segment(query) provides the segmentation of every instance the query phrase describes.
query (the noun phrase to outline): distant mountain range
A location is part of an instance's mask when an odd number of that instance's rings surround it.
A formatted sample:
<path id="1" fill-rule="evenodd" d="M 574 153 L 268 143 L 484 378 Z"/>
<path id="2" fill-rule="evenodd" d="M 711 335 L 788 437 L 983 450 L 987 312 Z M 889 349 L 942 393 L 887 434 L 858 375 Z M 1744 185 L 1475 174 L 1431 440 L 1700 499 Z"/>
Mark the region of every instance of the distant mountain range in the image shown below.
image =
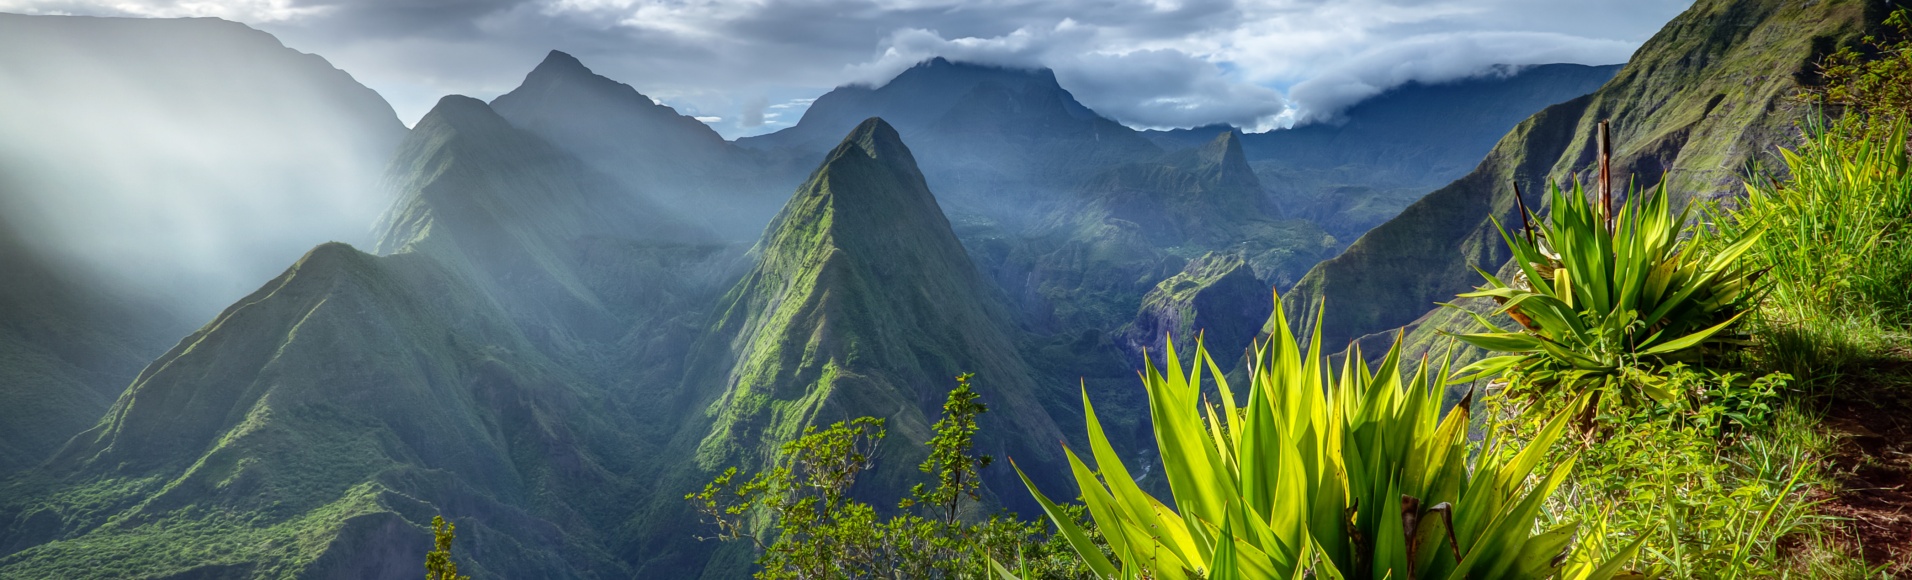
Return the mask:
<path id="1" fill-rule="evenodd" d="M 1271 309 L 1270 287 L 1318 284 L 1322 263 L 1419 192 L 1487 154 L 1492 140 L 1535 109 L 1578 97 L 1613 73 L 1608 67 L 1540 66 L 1448 85 L 1404 87 L 1350 111 L 1344 124 L 1253 135 L 1222 127 L 1172 132 L 1137 132 L 1083 107 L 1046 72 L 928 60 L 879 87 L 843 86 L 819 98 L 795 127 L 736 142 L 555 50 L 518 87 L 490 102 L 449 95 L 409 130 L 396 126 L 388 107 L 341 72 L 232 22 L 0 16 L 0 45 L 34 48 L 40 62 L 0 55 L 0 66 L 36 71 L 31 84 L 0 86 L 0 101 L 47 112 L 57 102 L 114 103 L 57 72 L 102 49 L 112 67 L 167 72 L 97 71 L 139 89 L 137 101 L 165 102 L 218 159 L 255 161 L 277 176 L 343 175 L 293 186 L 138 148 L 98 155 L 40 144 L 46 126 L 0 123 L 1 167 L 43 157 L 66 173 L 0 183 L 0 206 L 72 211 L 47 201 L 81 185 L 115 195 L 188 196 L 178 183 L 271 200 L 258 215 L 207 205 L 207 227 L 233 236 L 207 256 L 141 255 L 135 266 L 84 259 L 85 232 L 0 217 L 0 267 L 27 277 L 0 282 L 0 577 L 373 578 L 416 576 L 436 513 L 456 519 L 470 571 L 486 577 L 742 577 L 752 556 L 746 546 L 696 542 L 696 519 L 681 498 L 728 464 L 754 470 L 805 427 L 869 414 L 889 421 L 884 466 L 857 491 L 892 498 L 921 476 L 913 468 L 955 374 L 972 371 L 989 411 L 979 447 L 1064 487 L 1058 442 L 1081 435 L 1080 388 L 1089 390 L 1120 452 L 1147 458 L 1154 450 L 1132 369 L 1203 331 L 1216 352 L 1245 350 Z M 152 269 L 197 272 L 211 264 L 252 276 L 257 290 L 221 295 L 223 286 L 126 283 Z M 1005 467 L 984 473 L 989 508 L 1030 509 L 1028 494 Z M 153 110 L 129 106 L 105 118 L 159 137 L 177 132 Z M 371 182 L 377 210 L 323 211 L 311 205 Z M 180 173 L 157 190 L 120 178 L 166 162 Z M 171 292 L 194 287 L 229 304 L 195 331 L 206 309 Z M 162 249 L 193 229 L 128 230 Z M 72 148 L 107 141 L 80 122 Z M 243 112 L 230 122 L 200 116 L 216 109 Z M 228 61 L 158 48 L 172 42 Z M 325 217 L 312 228 L 287 226 L 305 215 Z"/>

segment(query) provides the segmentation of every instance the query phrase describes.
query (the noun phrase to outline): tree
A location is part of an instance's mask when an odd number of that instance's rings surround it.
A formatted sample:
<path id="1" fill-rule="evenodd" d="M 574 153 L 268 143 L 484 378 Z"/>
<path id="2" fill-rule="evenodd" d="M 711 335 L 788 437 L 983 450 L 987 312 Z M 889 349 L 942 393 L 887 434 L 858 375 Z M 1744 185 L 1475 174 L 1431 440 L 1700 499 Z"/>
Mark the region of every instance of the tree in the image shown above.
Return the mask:
<path id="1" fill-rule="evenodd" d="M 455 538 L 454 525 L 440 516 L 434 516 L 432 523 L 435 539 L 435 549 L 427 554 L 425 562 L 426 580 L 470 580 L 470 576 L 458 575 L 458 565 L 451 560 L 450 552 L 452 543 Z"/>
<path id="2" fill-rule="evenodd" d="M 1846 46 L 1827 56 L 1819 64 L 1820 86 L 1806 86 L 1806 92 L 1821 104 L 1841 107 L 1864 116 L 1888 121 L 1905 120 L 1912 115 L 1912 9 L 1901 8 L 1894 11 L 1882 22 L 1882 34 L 1866 35 L 1857 46 Z"/>
<path id="3" fill-rule="evenodd" d="M 979 472 L 994 461 L 973 451 L 978 416 L 988 410 L 971 384 L 972 374 L 962 374 L 948 396 L 920 470 L 933 476 L 934 486 L 918 484 L 897 504 L 899 510 L 920 510 L 881 517 L 873 506 L 850 498 L 849 491 L 862 472 L 874 467 L 874 451 L 886 434 L 882 418 L 865 417 L 819 429 L 813 426 L 781 448 L 775 465 L 741 482 L 737 468 L 728 468 L 700 491 L 685 496 L 719 532 L 709 539 L 754 542 L 760 552 L 758 579 L 988 578 L 991 558 L 1026 570 L 1025 578 L 1089 578 L 1069 547 L 1049 537 L 1049 527 L 1004 513 L 976 522 L 962 521 L 964 505 L 982 500 Z"/>

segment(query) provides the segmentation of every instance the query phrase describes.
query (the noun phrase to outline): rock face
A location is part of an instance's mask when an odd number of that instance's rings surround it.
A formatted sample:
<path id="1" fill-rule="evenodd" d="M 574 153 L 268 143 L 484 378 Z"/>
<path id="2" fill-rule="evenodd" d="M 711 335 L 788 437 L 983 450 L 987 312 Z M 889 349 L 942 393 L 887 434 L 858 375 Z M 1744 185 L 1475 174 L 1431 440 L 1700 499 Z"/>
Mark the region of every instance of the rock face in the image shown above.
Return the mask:
<path id="1" fill-rule="evenodd" d="M 1615 183 L 1651 187 L 1663 181 L 1682 199 L 1736 193 L 1741 168 L 1796 136 L 1794 125 L 1807 112 L 1789 99 L 1826 42 L 1848 41 L 1884 9 L 1850 2 L 1791 3 L 1774 0 L 1701 0 L 1643 45 L 1615 78 L 1593 94 L 1547 108 L 1510 131 L 1472 173 L 1420 199 L 1391 220 L 1367 233 L 1340 255 L 1316 266 L 1282 301 L 1290 319 L 1311 326 L 1321 299 L 1327 300 L 1323 341 L 1338 348 L 1361 336 L 1400 327 L 1481 282 L 1472 266 L 1495 269 L 1509 257 L 1489 218 L 1516 222 L 1513 186 L 1519 183 L 1530 207 L 1539 207 L 1547 185 L 1563 183 L 1595 166 L 1594 133 L 1600 120 L 1612 120 Z"/>
<path id="2" fill-rule="evenodd" d="M 713 468 L 739 459 L 758 464 L 807 426 L 869 415 L 888 418 L 887 456 L 873 482 L 880 489 L 906 489 L 925 442 L 955 375 L 972 371 L 990 411 L 984 416 L 978 452 L 1013 457 L 1045 477 L 1062 473 L 1054 444 L 1062 435 L 1038 399 L 1037 388 L 1010 337 L 1009 316 L 957 240 L 908 149 L 888 123 L 873 117 L 855 128 L 794 195 L 754 249 L 758 263 L 726 296 L 702 357 L 724 389 L 707 409 L 711 425 L 696 450 L 699 463 Z M 985 479 L 999 500 L 1019 507 L 1028 502 L 1012 472 L 994 469 Z"/>
<path id="3" fill-rule="evenodd" d="M 1125 349 L 1132 353 L 1132 360 L 1140 361 L 1146 353 L 1160 353 L 1172 347 L 1183 357 L 1191 354 L 1197 337 L 1201 338 L 1205 347 L 1223 360 L 1232 359 L 1234 353 L 1246 351 L 1260 329 L 1259 321 L 1267 319 L 1273 310 L 1272 292 L 1252 274 L 1246 262 L 1238 255 L 1211 252 L 1189 262 L 1183 271 L 1159 283 L 1144 298 L 1134 321 L 1122 331 Z"/>

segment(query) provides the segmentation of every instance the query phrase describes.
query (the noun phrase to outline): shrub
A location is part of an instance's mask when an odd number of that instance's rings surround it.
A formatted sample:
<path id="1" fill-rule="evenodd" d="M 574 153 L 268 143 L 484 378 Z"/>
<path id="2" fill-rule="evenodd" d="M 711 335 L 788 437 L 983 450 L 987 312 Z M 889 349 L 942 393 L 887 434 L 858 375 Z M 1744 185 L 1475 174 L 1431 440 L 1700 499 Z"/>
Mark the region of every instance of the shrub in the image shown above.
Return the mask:
<path id="1" fill-rule="evenodd" d="M 1305 357 L 1277 309 L 1274 338 L 1257 348 L 1246 398 L 1239 401 L 1213 360 L 1200 346 L 1186 370 L 1171 351 L 1162 370 L 1149 363 L 1143 376 L 1158 446 L 1173 497 L 1167 504 L 1141 491 L 1108 442 L 1085 392 L 1084 401 L 1093 470 L 1072 451 L 1066 453 L 1085 504 L 1113 559 L 1031 483 L 1031 491 L 1090 567 L 1102 578 L 1298 578 L 1311 569 L 1315 578 L 1606 578 L 1618 574 L 1631 548 L 1598 565 L 1567 559 L 1576 525 L 1564 524 L 1534 533 L 1542 504 L 1572 469 L 1571 457 L 1528 482 L 1564 429 L 1565 416 L 1553 420 L 1525 447 L 1496 442 L 1469 468 L 1467 404 L 1458 405 L 1442 419 L 1440 395 L 1446 369 L 1435 374 L 1428 363 L 1408 381 L 1401 376 L 1398 343 L 1372 372 L 1356 353 L 1338 375 L 1325 368 L 1317 333 Z M 1220 406 L 1200 395 L 1205 381 L 1212 379 Z"/>
<path id="2" fill-rule="evenodd" d="M 1869 35 L 1863 38 L 1858 46 L 1845 46 L 1819 62 L 1820 85 L 1806 89 L 1820 104 L 1836 106 L 1859 115 L 1888 121 L 1912 119 L 1912 10 L 1897 9 L 1882 22 L 1884 35 Z"/>
<path id="3" fill-rule="evenodd" d="M 1828 527 L 1829 519 L 1816 513 L 1815 491 L 1826 484 L 1822 461 L 1828 453 L 1828 437 L 1817 433 L 1815 421 L 1794 407 L 1777 404 L 1780 376 L 1748 381 L 1731 374 L 1714 374 L 1677 366 L 1667 369 L 1671 382 L 1683 391 L 1708 393 L 1695 407 L 1684 397 L 1668 405 L 1646 405 L 1621 411 L 1612 421 L 1626 427 L 1612 430 L 1600 442 L 1580 448 L 1580 463 L 1547 507 L 1547 519 L 1592 522 L 1583 533 L 1583 551 L 1589 556 L 1605 555 L 1633 538 L 1644 541 L 1639 556 L 1640 564 L 1670 578 L 1744 578 L 1784 576 L 1788 571 L 1784 545 L 1797 546 Z M 1494 408 L 1517 401 L 1488 398 L 1490 430 L 1505 438 L 1519 440 L 1537 436 L 1540 429 L 1518 409 Z"/>
<path id="4" fill-rule="evenodd" d="M 1809 124 L 1805 143 L 1796 150 L 1782 150 L 1784 172 L 1762 171 L 1749 180 L 1746 199 L 1735 201 L 1733 211 L 1716 204 L 1708 210 L 1714 232 L 1701 240 L 1714 249 L 1753 240 L 1747 266 L 1763 269 L 1770 291 L 1755 328 L 1763 343 L 1767 364 L 1804 378 L 1821 378 L 1852 362 L 1860 362 L 1889 346 L 1912 322 L 1912 229 L 1907 222 L 1912 213 L 1912 166 L 1906 150 L 1907 121 L 1880 126 L 1858 118 Z"/>
<path id="5" fill-rule="evenodd" d="M 917 485 L 898 509 L 919 508 L 925 515 L 905 513 L 884 518 L 874 506 L 853 499 L 849 492 L 860 474 L 874 466 L 874 451 L 886 433 L 883 419 L 865 417 L 823 428 L 807 427 L 801 437 L 782 446 L 778 464 L 742 481 L 736 468 L 727 468 L 701 491 L 684 496 L 718 531 L 715 540 L 752 540 L 759 550 L 759 579 L 830 578 L 834 579 L 891 578 L 905 570 L 910 578 L 987 578 L 991 559 L 1014 562 L 1032 578 L 1059 579 L 1087 578 L 1088 573 L 1063 545 L 1048 538 L 1046 526 L 1001 514 L 975 524 L 957 519 L 963 503 L 980 499 L 979 471 L 991 464 L 991 457 L 972 453 L 977 416 L 987 411 L 965 373 L 948 396 L 921 470 L 934 478 L 934 486 Z"/>
<path id="6" fill-rule="evenodd" d="M 1461 297 L 1490 297 L 1503 304 L 1499 310 L 1520 324 L 1522 328 L 1500 329 L 1484 317 L 1468 311 L 1480 324 L 1494 331 L 1457 336 L 1460 340 L 1489 351 L 1515 354 L 1486 358 L 1461 371 L 1476 377 L 1514 369 L 1545 403 L 1536 409 L 1558 409 L 1557 401 L 1572 401 L 1572 406 L 1590 417 L 1604 393 L 1616 393 L 1606 403 L 1622 405 L 1638 401 L 1635 391 L 1662 402 L 1676 394 L 1659 369 L 1671 363 L 1699 361 L 1702 349 L 1736 321 L 1752 302 L 1755 272 L 1738 260 L 1760 239 L 1757 229 L 1719 248 L 1695 244 L 1681 234 L 1687 231 L 1688 211 L 1674 212 L 1664 187 L 1631 195 L 1613 217 L 1589 202 L 1577 184 L 1572 191 L 1550 190 L 1550 218 L 1515 235 L 1500 227 L 1518 273 L 1508 282 L 1482 270 L 1487 286 Z"/>

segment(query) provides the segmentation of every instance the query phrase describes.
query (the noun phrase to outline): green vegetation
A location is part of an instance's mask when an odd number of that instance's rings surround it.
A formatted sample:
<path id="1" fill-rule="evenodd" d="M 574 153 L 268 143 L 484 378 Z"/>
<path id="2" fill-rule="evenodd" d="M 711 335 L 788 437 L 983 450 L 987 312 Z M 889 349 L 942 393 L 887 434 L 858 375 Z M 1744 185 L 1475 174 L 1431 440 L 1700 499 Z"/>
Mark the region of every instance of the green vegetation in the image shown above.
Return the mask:
<path id="1" fill-rule="evenodd" d="M 1476 347 L 1521 354 L 1487 359 L 1470 369 L 1501 373 L 1502 396 L 1488 398 L 1494 433 L 1517 440 L 1544 437 L 1527 416 L 1559 409 L 1558 387 L 1599 373 L 1645 390 L 1651 397 L 1609 399 L 1597 409 L 1598 434 L 1569 449 L 1587 461 L 1563 486 L 1564 498 L 1547 509 L 1553 519 L 1598 522 L 1588 542 L 1598 553 L 1629 537 L 1644 543 L 1640 556 L 1654 571 L 1681 577 L 1765 577 L 1795 573 L 1818 577 L 1862 577 L 1879 573 L 1837 540 L 1841 523 L 1821 513 L 1842 484 L 1829 463 L 1839 443 L 1823 424 L 1826 398 L 1892 399 L 1907 382 L 1877 381 L 1882 362 L 1899 358 L 1912 296 L 1903 286 L 1912 270 L 1901 232 L 1912 201 L 1903 122 L 1867 126 L 1857 117 L 1809 126 L 1805 145 L 1783 152 L 1789 176 L 1756 175 L 1747 198 L 1705 208 L 1712 221 L 1684 242 L 1676 229 L 1686 218 L 1629 229 L 1629 211 L 1622 211 L 1610 233 L 1580 196 L 1552 196 L 1552 222 L 1522 239 L 1507 235 L 1524 280 L 1548 280 L 1532 292 L 1489 276 L 1489 288 L 1474 294 L 1504 301 L 1500 310 L 1527 328 L 1521 331 L 1459 337 Z M 1597 293 L 1556 291 L 1570 299 L 1548 300 L 1546 289 L 1585 287 L 1588 272 L 1651 272 L 1630 279 L 1643 290 L 1610 290 L 1610 296 L 1671 296 L 1684 301 L 1695 321 L 1674 322 L 1682 306 L 1645 299 L 1629 302 L 1601 298 Z M 1623 347 L 1617 372 L 1593 366 L 1578 342 L 1555 340 L 1561 328 L 1600 328 L 1599 321 L 1624 321 L 1608 344 Z M 1723 335 L 1748 312 L 1750 340 L 1719 341 L 1699 357 L 1707 339 Z M 1791 388 L 1792 376 L 1808 377 L 1809 391 Z M 1582 241 L 1610 236 L 1614 242 L 1589 248 Z M 1671 215 L 1648 200 L 1645 211 Z"/>
<path id="2" fill-rule="evenodd" d="M 1743 167 L 1787 136 L 1812 112 L 1792 99 L 1801 79 L 1813 74 L 1811 55 L 1857 38 L 1869 23 L 1870 1 L 1836 0 L 1806 3 L 1775 0 L 1699 0 L 1640 47 L 1612 80 L 1593 94 L 1547 108 L 1510 131 L 1472 173 L 1423 197 L 1386 223 L 1374 228 L 1336 257 L 1315 266 L 1284 298 L 1283 308 L 1292 319 L 1304 322 L 1316 318 L 1325 299 L 1323 341 L 1338 348 L 1358 338 L 1410 325 L 1441 303 L 1476 286 L 1480 278 L 1472 266 L 1497 267 L 1512 258 L 1489 216 L 1509 225 L 1520 221 L 1513 184 L 1566 183 L 1595 170 L 1594 134 L 1600 121 L 1612 118 L 1612 182 L 1652 189 L 1665 180 L 1675 208 L 1685 206 L 1688 196 L 1717 191 L 1738 181 Z M 1538 207 L 1543 190 L 1528 190 L 1525 205 Z"/>
<path id="3" fill-rule="evenodd" d="M 775 465 L 741 481 L 736 467 L 727 468 L 701 491 L 684 496 L 717 531 L 716 540 L 752 540 L 759 550 L 757 578 L 764 580 L 818 578 L 988 578 L 990 561 L 1013 561 L 1032 578 L 1089 578 L 1088 573 L 1060 540 L 1050 539 L 1042 524 L 1019 521 L 1007 513 L 967 523 L 959 517 L 982 498 L 979 474 L 994 458 L 973 452 L 976 418 L 987 410 L 964 373 L 949 394 L 920 470 L 934 477 L 935 487 L 919 484 L 897 505 L 900 510 L 916 508 L 923 512 L 881 517 L 876 507 L 853 498 L 857 478 L 874 466 L 877 446 L 886 435 L 884 419 L 864 417 L 823 428 L 807 427 L 800 437 L 783 445 Z"/>
<path id="4" fill-rule="evenodd" d="M 1543 504 L 1573 468 L 1571 457 L 1528 481 L 1565 428 L 1567 417 L 1555 418 L 1528 444 L 1495 441 L 1469 466 L 1468 405 L 1457 406 L 1442 419 L 1440 399 L 1446 368 L 1428 366 L 1404 381 L 1395 350 L 1372 373 L 1357 355 L 1338 376 L 1326 369 L 1318 333 L 1305 354 L 1278 314 L 1275 338 L 1258 350 L 1246 399 L 1240 404 L 1215 362 L 1200 347 L 1186 371 L 1171 350 L 1161 373 L 1150 363 L 1143 376 L 1175 509 L 1141 490 L 1109 444 L 1084 393 L 1090 446 L 1097 468 L 1091 469 L 1071 451 L 1068 456 L 1082 497 L 1115 558 L 1110 561 L 1084 531 L 1031 483 L 1027 484 L 1081 556 L 1101 577 L 1202 578 L 1299 578 L 1309 569 L 1320 578 L 1611 578 L 1622 572 L 1631 548 L 1602 563 L 1568 556 L 1577 525 L 1569 522 L 1534 532 Z M 1220 407 L 1201 395 L 1205 377 L 1212 380 Z"/>
<path id="5" fill-rule="evenodd" d="M 1524 375 L 1516 384 L 1537 388 L 1536 397 L 1567 401 L 1576 412 L 1591 413 L 1640 403 L 1634 389 L 1657 401 L 1669 401 L 1677 395 L 1658 369 L 1673 362 L 1698 362 L 1702 348 L 1739 319 L 1752 297 L 1754 271 L 1738 261 L 1761 237 L 1756 228 L 1732 243 L 1711 251 L 1686 239 L 1689 212 L 1674 213 L 1665 187 L 1651 193 L 1634 192 L 1614 215 L 1604 192 L 1594 201 L 1577 185 L 1569 192 L 1554 187 L 1548 199 L 1552 214 L 1538 226 L 1531 223 L 1536 217 L 1521 215 L 1525 230 L 1518 236 L 1499 228 L 1519 272 L 1510 282 L 1481 270 L 1488 285 L 1476 292 L 1460 294 L 1462 298 L 1488 297 L 1504 305 L 1492 314 L 1509 316 L 1523 328 L 1501 329 L 1479 314 L 1476 322 L 1494 332 L 1459 335 L 1459 340 L 1489 351 L 1517 353 L 1483 359 L 1461 372 L 1494 375 L 1510 369 Z M 1562 407 L 1543 403 L 1536 408 L 1549 412 Z"/>
<path id="6" fill-rule="evenodd" d="M 428 553 L 425 562 L 426 580 L 470 580 L 469 576 L 459 575 L 457 562 L 452 561 L 450 552 L 455 535 L 455 525 L 447 521 L 441 516 L 433 516 L 432 527 L 434 534 L 434 550 Z"/>
<path id="7" fill-rule="evenodd" d="M 1809 139 L 1796 150 L 1782 150 L 1785 172 L 1749 181 L 1746 197 L 1730 210 L 1714 207 L 1711 217 L 1717 233 L 1704 240 L 1716 247 L 1752 241 L 1748 264 L 1763 271 L 1770 294 L 1753 323 L 1764 365 L 1822 384 L 1840 373 L 1867 367 L 1875 356 L 1906 342 L 1912 317 L 1912 222 L 1912 163 L 1908 162 L 1906 121 L 1866 123 L 1863 116 L 1809 126 Z M 1912 83 L 1912 74 L 1900 78 Z"/>
<path id="8" fill-rule="evenodd" d="M 1912 121 L 1912 83 L 1906 82 L 1912 79 L 1912 9 L 1899 8 L 1881 22 L 1881 32 L 1864 36 L 1857 45 L 1842 46 L 1819 63 L 1819 84 L 1805 88 L 1820 104 L 1836 106 L 1863 117 L 1884 121 Z"/>

